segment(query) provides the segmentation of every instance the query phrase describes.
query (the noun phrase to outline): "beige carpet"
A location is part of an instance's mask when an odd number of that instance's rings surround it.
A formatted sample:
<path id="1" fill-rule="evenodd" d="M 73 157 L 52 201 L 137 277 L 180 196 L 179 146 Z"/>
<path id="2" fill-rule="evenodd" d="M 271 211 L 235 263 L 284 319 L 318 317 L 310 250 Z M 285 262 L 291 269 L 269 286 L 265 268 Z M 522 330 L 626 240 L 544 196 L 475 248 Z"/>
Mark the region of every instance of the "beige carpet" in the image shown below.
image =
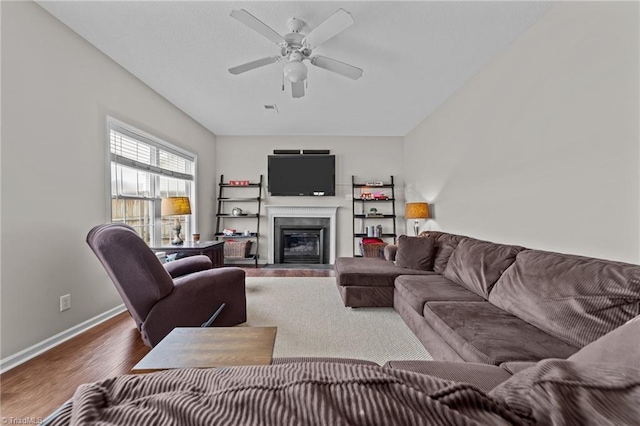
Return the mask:
<path id="1" fill-rule="evenodd" d="M 352 309 L 344 307 L 333 277 L 286 278 L 274 277 L 246 277 L 248 322 L 248 326 L 278 326 L 274 353 L 275 357 L 311 356 L 316 357 L 341 357 L 365 359 L 382 364 L 389 360 L 426 360 L 433 359 L 393 308 L 360 308 Z"/>

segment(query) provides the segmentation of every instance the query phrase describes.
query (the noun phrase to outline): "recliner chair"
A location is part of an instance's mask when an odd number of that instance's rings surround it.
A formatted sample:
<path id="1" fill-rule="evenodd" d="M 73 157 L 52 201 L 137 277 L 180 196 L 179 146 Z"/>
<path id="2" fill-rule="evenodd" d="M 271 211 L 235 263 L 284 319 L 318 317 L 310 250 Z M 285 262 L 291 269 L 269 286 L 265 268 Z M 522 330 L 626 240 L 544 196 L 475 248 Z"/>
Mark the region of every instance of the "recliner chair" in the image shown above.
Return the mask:
<path id="1" fill-rule="evenodd" d="M 87 242 L 105 268 L 109 276 L 115 285 L 137 326 L 146 345 L 152 347 L 159 343 L 174 327 L 198 327 L 207 322 L 224 302 L 225 306 L 213 323 L 214 326 L 232 326 L 246 322 L 245 271 L 236 267 L 212 268 L 211 261 L 205 256 L 193 256 L 169 263 L 164 267 L 153 252 L 129 225 L 113 223 L 95 226 L 87 235 Z"/>

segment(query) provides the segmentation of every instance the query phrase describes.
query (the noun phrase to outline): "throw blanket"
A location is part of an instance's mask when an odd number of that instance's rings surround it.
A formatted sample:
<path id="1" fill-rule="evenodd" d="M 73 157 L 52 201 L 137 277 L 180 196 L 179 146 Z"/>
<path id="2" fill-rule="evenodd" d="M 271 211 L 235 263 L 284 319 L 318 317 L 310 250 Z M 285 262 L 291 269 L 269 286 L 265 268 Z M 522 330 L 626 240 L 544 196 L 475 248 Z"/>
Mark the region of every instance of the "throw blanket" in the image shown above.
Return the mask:
<path id="1" fill-rule="evenodd" d="M 416 373 L 370 366 L 329 363 L 310 363 L 222 368 L 201 370 L 191 369 L 175 370 L 145 375 L 128 375 L 78 387 L 69 409 L 60 411 L 48 424 L 159 425 L 454 425 L 605 424 L 635 424 L 640 418 L 640 370 L 607 367 L 597 365 L 577 364 L 561 360 L 547 360 L 514 376 L 487 394 L 467 384 L 447 381 Z"/>

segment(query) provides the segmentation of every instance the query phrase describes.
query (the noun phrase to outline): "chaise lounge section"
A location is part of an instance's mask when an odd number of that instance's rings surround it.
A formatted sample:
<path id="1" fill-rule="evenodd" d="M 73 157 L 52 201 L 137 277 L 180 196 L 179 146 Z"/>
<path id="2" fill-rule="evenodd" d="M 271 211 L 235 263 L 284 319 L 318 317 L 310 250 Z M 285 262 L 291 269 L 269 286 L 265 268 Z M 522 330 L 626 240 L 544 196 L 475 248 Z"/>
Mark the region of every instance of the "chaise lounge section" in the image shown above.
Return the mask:
<path id="1" fill-rule="evenodd" d="M 528 249 L 520 246 L 499 244 L 441 232 L 427 232 L 418 237 L 400 237 L 397 247 L 389 246 L 385 252 L 389 259 L 339 258 L 335 264 L 337 284 L 346 306 L 393 306 L 436 361 L 462 361 L 495 365 L 511 362 L 534 362 L 547 358 L 567 358 L 583 347 L 640 314 L 640 266 L 579 256 Z M 394 255 L 400 262 L 393 263 Z"/>

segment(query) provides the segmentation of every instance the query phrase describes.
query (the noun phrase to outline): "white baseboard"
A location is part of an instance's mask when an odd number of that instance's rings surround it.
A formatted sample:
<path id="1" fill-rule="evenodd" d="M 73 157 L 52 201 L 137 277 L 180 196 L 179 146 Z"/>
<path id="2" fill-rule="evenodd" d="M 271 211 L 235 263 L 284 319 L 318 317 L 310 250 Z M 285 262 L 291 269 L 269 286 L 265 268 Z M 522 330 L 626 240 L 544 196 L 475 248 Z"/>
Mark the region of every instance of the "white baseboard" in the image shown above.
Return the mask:
<path id="1" fill-rule="evenodd" d="M 0 360 L 0 374 L 5 372 L 25 362 L 62 343 L 109 319 L 127 310 L 123 303 L 105 312 L 53 336 L 45 340 L 23 350 L 4 359 Z"/>

